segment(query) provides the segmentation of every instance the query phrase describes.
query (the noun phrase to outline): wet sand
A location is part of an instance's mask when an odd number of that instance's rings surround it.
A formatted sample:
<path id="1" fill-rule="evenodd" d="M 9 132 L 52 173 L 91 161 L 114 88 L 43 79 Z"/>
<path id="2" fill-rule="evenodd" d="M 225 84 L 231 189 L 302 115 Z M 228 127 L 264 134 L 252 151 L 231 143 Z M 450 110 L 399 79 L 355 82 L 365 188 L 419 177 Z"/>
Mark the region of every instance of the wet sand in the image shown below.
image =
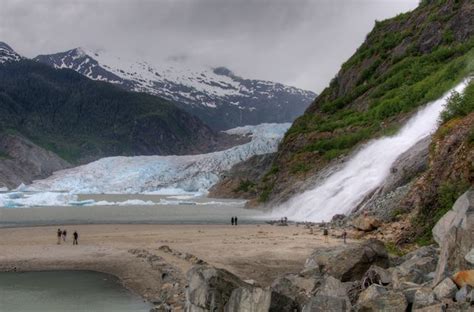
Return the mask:
<path id="1" fill-rule="evenodd" d="M 341 244 L 341 240 L 331 238 L 329 243 L 325 243 L 321 233 L 312 234 L 301 226 L 241 225 L 234 227 L 230 225 L 180 225 L 108 224 L 106 225 L 73 225 L 64 227 L 68 230 L 68 241 L 60 245 L 56 243 L 56 226 L 12 228 L 0 228 L 0 271 L 83 270 L 91 270 L 112 274 L 118 277 L 126 287 L 151 301 L 157 300 L 163 291 L 163 287 L 170 287 L 164 283 L 162 271 L 174 272 L 182 287 L 185 282 L 185 274 L 193 265 L 192 261 L 159 248 L 165 245 L 178 252 L 190 254 L 214 266 L 226 269 L 245 280 L 251 279 L 264 286 L 268 286 L 280 274 L 300 271 L 306 259 L 313 249 L 319 246 L 330 246 Z M 79 233 L 79 246 L 72 246 L 72 234 L 76 229 Z"/>

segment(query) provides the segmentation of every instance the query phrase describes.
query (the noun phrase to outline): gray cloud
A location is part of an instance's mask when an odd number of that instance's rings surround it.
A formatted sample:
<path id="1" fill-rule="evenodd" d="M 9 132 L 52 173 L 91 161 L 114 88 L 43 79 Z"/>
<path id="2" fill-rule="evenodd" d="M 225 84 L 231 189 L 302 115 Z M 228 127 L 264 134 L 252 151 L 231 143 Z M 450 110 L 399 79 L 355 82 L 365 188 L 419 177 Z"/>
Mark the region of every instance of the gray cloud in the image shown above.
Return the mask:
<path id="1" fill-rule="evenodd" d="M 0 0 L 0 40 L 8 43 L 20 53 L 30 57 L 37 55 L 62 51 L 79 46 L 110 50 L 119 55 L 134 55 L 139 58 L 158 59 L 174 56 L 185 56 L 212 66 L 227 66 L 241 76 L 277 81 L 320 92 L 338 70 L 342 62 L 348 58 L 362 42 L 376 20 L 381 20 L 416 7 L 418 0 L 159 0 L 155 1 L 149 0 Z"/>

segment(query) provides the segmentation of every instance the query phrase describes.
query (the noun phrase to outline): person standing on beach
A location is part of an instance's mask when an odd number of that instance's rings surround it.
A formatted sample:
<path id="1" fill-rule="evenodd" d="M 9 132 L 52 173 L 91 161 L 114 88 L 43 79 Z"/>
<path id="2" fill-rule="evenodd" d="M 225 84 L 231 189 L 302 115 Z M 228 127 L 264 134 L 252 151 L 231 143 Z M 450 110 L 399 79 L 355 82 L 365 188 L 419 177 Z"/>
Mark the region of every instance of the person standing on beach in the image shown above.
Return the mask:
<path id="1" fill-rule="evenodd" d="M 238 224 L 238 219 L 236 215 L 234 219 L 235 226 L 239 225 Z"/>
<path id="2" fill-rule="evenodd" d="M 232 216 L 231 221 L 232 227 L 234 224 L 234 216 L 233 218 Z"/>
<path id="3" fill-rule="evenodd" d="M 73 245 L 78 245 L 78 235 L 77 231 L 74 231 L 73 236 Z"/>
<path id="4" fill-rule="evenodd" d="M 67 230 L 63 230 L 62 233 L 62 237 L 64 242 L 66 242 L 67 232 Z"/>
<path id="5" fill-rule="evenodd" d="M 323 231 L 324 239 L 327 244 L 328 242 L 328 229 L 326 226 Z"/>
<path id="6" fill-rule="evenodd" d="M 347 234 L 346 230 L 344 228 L 342 235 L 343 240 L 344 244 L 346 244 L 346 240 Z"/>
<path id="7" fill-rule="evenodd" d="M 58 245 L 61 244 L 61 239 L 62 233 L 61 229 L 58 228 L 57 233 L 57 243 Z"/>

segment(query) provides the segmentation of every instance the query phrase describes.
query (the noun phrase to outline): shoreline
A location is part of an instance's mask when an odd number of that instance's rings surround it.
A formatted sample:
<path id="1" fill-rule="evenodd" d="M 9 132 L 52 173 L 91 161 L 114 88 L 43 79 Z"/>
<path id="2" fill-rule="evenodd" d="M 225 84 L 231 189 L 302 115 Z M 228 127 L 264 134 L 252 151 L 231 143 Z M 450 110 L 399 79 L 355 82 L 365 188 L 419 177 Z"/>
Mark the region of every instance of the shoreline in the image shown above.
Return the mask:
<path id="1" fill-rule="evenodd" d="M 321 233 L 312 234 L 302 226 L 274 226 L 266 224 L 245 224 L 237 226 L 209 224 L 200 225 L 110 224 L 84 224 L 65 227 L 70 235 L 77 229 L 79 236 L 79 246 L 73 246 L 71 236 L 66 244 L 56 245 L 55 226 L 45 226 L 0 228 L 0 234 L 3 238 L 0 242 L 0 271 L 14 271 L 18 272 L 37 271 L 94 271 L 113 275 L 119 279 L 123 286 L 150 303 L 165 302 L 181 306 L 187 281 L 185 276 L 187 271 L 195 264 L 204 263 L 227 270 L 244 280 L 251 280 L 266 288 L 278 276 L 285 273 L 298 272 L 314 248 L 324 246 L 334 246 L 342 244 L 342 240 L 330 238 L 329 243 L 324 243 Z"/>

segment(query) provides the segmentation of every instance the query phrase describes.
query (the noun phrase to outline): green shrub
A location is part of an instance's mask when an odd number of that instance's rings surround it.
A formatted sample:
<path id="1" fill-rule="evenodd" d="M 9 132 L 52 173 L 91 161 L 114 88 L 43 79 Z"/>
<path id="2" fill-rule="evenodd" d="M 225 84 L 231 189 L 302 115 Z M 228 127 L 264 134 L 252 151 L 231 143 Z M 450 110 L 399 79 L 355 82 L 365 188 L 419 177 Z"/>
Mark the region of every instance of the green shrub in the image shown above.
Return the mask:
<path id="1" fill-rule="evenodd" d="M 247 179 L 242 181 L 241 181 L 239 185 L 236 189 L 233 190 L 234 193 L 244 192 L 246 193 L 252 190 L 256 185 L 255 183 Z"/>

